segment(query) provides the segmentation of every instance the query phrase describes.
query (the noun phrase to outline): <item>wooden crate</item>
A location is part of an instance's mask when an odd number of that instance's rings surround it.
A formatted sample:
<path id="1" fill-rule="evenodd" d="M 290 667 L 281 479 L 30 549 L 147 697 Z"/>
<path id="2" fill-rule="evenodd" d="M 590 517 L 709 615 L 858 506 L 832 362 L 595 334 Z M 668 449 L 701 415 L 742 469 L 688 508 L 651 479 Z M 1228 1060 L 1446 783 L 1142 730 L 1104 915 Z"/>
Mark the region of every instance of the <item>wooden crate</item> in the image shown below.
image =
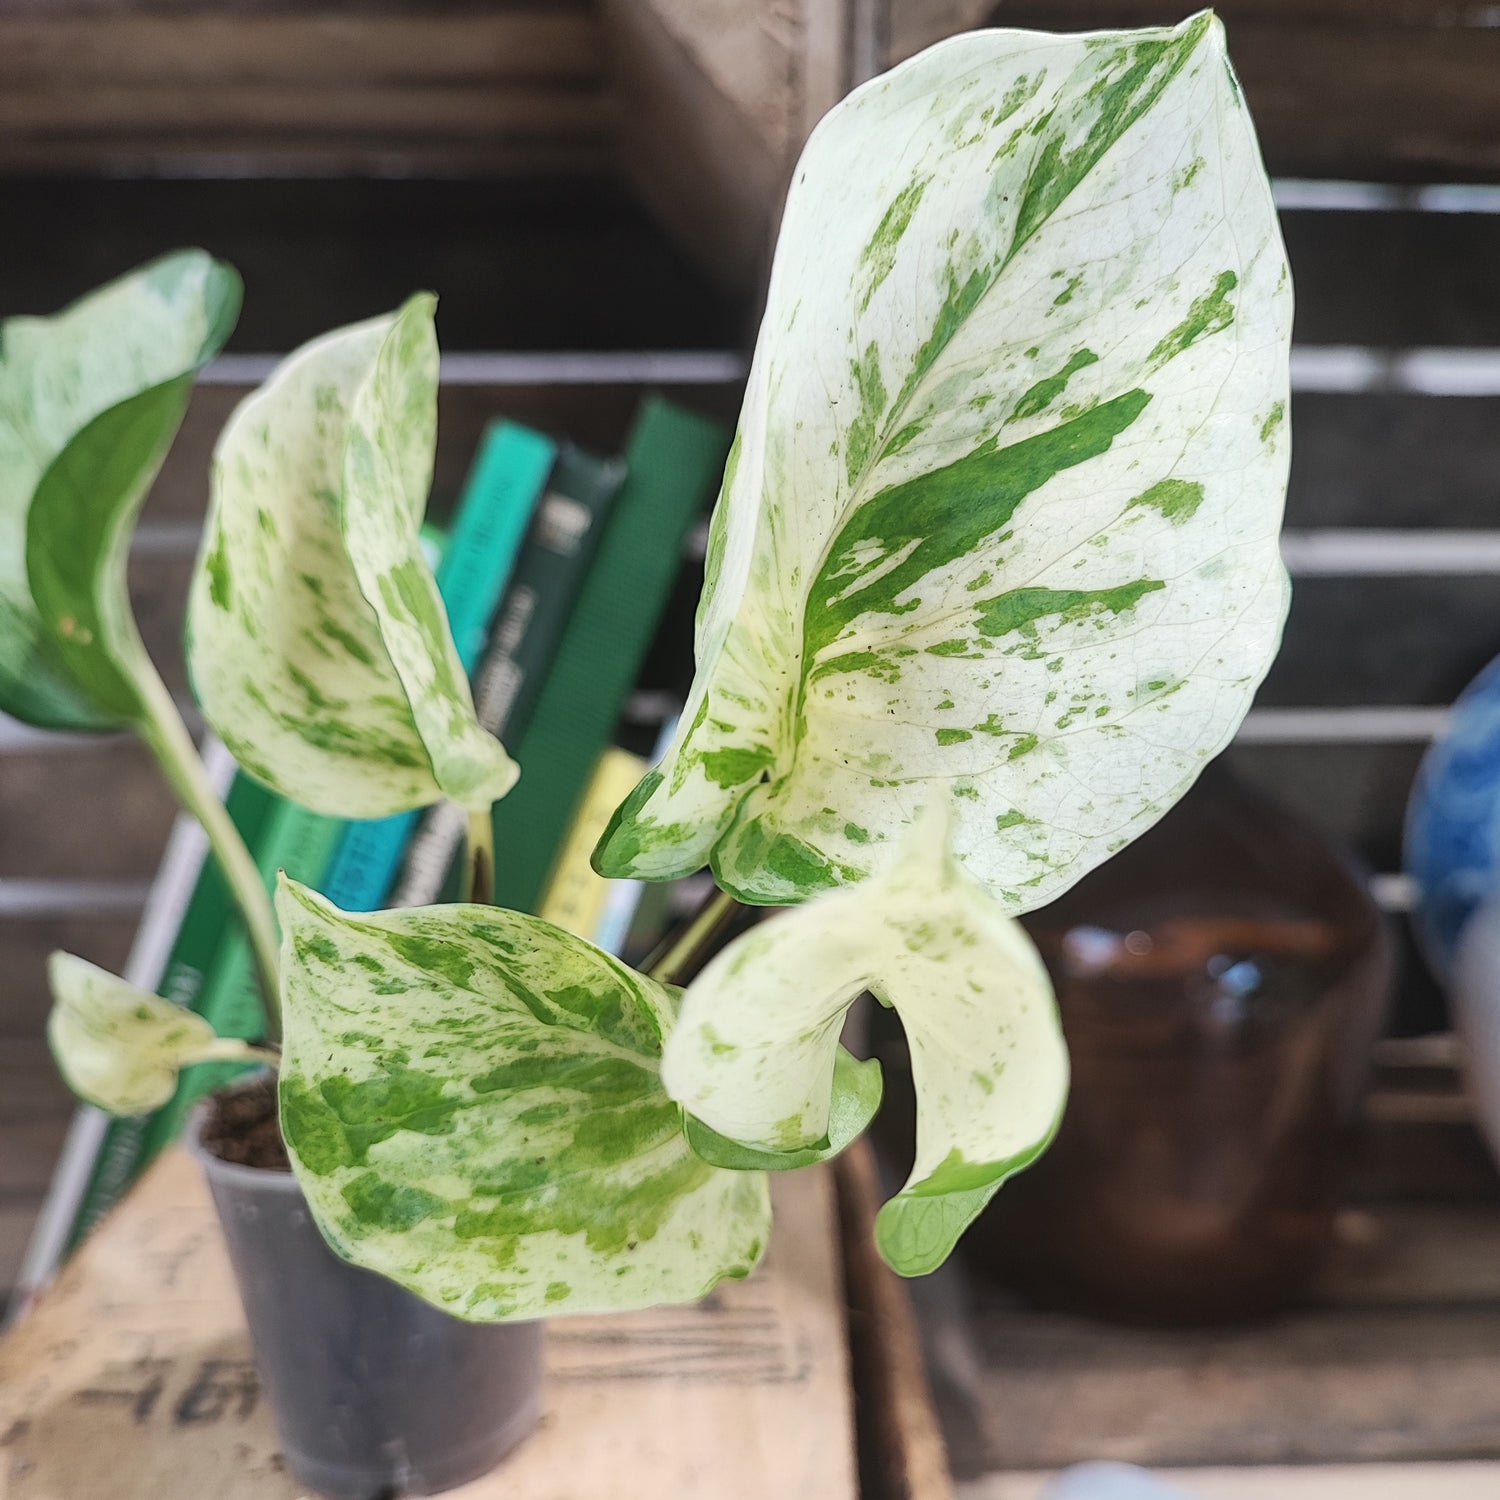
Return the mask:
<path id="1" fill-rule="evenodd" d="M 542 1428 L 492 1475 L 454 1493 L 455 1500 L 632 1500 L 663 1493 L 703 1499 L 942 1500 L 950 1493 L 900 1286 L 868 1254 L 869 1168 L 845 1172 L 842 1221 L 861 1240 L 847 1300 L 833 1172 L 822 1168 L 776 1179 L 776 1232 L 765 1266 L 745 1282 L 726 1283 L 699 1306 L 555 1321 L 548 1328 L 546 1405 Z M 258 1383 L 217 1224 L 199 1170 L 184 1153 L 165 1156 L 0 1346 L 0 1500 L 201 1500 L 294 1500 L 302 1493 L 285 1472 Z M 862 1384 L 850 1361 L 850 1325 L 861 1331 L 862 1364 L 879 1378 Z M 856 1454 L 856 1399 L 865 1428 L 880 1435 L 862 1464 Z M 891 1327 L 904 1334 L 900 1346 L 883 1343 Z"/>
<path id="2" fill-rule="evenodd" d="M 1273 1320 L 1240 1328 L 1182 1331 L 1125 1328 L 1028 1308 L 960 1261 L 915 1289 L 936 1398 L 961 1494 L 971 1500 L 1034 1500 L 1045 1474 L 1073 1463 L 1107 1458 L 1164 1468 L 1209 1497 L 1306 1497 L 1351 1494 L 1352 1464 L 1372 1495 L 1452 1497 L 1500 1494 L 1500 1177 L 1474 1130 L 1451 1066 L 1452 1047 L 1429 1042 L 1386 1044 L 1380 1079 L 1368 1102 L 1362 1147 L 1332 1261 L 1306 1302 Z M 1201 1472 L 1243 1467 L 1243 1479 Z"/>

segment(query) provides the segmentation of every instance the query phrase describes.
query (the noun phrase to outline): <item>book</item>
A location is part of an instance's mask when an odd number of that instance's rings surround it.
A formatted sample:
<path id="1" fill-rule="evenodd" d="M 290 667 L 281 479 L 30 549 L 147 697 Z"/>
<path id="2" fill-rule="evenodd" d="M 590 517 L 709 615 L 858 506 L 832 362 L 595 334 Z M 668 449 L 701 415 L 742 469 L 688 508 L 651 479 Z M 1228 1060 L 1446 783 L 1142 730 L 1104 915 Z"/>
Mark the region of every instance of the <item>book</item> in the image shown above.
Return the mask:
<path id="1" fill-rule="evenodd" d="M 251 845 L 258 871 L 269 892 L 274 889 L 279 870 L 317 889 L 323 880 L 345 826 L 343 820 L 319 815 L 270 793 L 270 805 L 258 837 Z M 209 1021 L 219 1036 L 255 1040 L 265 1035 L 265 1010 L 259 975 L 248 938 L 237 922 L 227 932 L 193 1009 Z M 244 1071 L 244 1064 L 209 1063 L 183 1069 L 172 1098 L 151 1116 L 142 1141 L 140 1167 L 178 1136 L 192 1106 L 206 1094 Z"/>
<path id="2" fill-rule="evenodd" d="M 571 443 L 562 442 L 544 494 L 537 507 L 491 630 L 490 645 L 473 683 L 476 712 L 482 727 L 508 741 L 524 732 L 582 582 L 592 560 L 609 509 L 624 479 L 624 463 L 600 458 Z M 428 811 L 413 838 L 391 904 L 398 907 L 429 904 L 456 890 L 454 863 L 465 836 L 466 818 L 461 810 L 444 803 Z"/>
<path id="3" fill-rule="evenodd" d="M 648 769 L 644 758 L 612 745 L 602 752 L 574 813 L 566 837 L 548 875 L 536 910 L 539 917 L 591 941 L 596 941 L 612 882 L 593 871 L 590 855 L 616 809 Z"/>
<path id="4" fill-rule="evenodd" d="M 435 574 L 461 664 L 471 677 L 478 665 L 491 622 L 517 562 L 518 551 L 558 455 L 551 439 L 511 421 L 498 421 L 487 428 L 458 501 Z M 385 904 L 421 815 L 416 811 L 349 823 L 329 868 L 322 894 L 345 911 L 371 911 Z"/>
<path id="5" fill-rule="evenodd" d="M 525 731 L 510 747 L 523 771 L 515 790 L 495 805 L 496 905 L 533 912 L 574 811 L 601 752 L 610 744 L 627 695 L 635 682 L 679 570 L 688 533 L 717 493 L 731 437 L 722 425 L 654 396 L 644 401 L 626 447 L 626 478 L 612 505 L 595 553 Z"/>

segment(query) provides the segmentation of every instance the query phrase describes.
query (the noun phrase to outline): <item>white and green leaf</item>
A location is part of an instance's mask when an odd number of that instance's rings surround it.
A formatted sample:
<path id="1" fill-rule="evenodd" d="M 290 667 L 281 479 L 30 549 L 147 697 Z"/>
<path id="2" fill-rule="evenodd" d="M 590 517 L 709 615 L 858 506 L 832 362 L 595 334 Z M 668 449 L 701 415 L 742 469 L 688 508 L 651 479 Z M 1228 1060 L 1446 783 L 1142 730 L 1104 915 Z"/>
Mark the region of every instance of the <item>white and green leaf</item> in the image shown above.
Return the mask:
<path id="1" fill-rule="evenodd" d="M 284 1055 L 280 1089 L 283 1130 L 294 1166 L 322 1233 L 339 1252 L 463 1318 L 497 1321 L 689 1301 L 755 1266 L 769 1234 L 769 1191 L 762 1173 L 717 1170 L 689 1149 L 680 1112 L 660 1086 L 660 1051 L 677 996 L 563 930 L 521 914 L 478 905 L 347 916 L 307 889 L 284 880 L 277 901 L 283 932 Z"/>
<path id="2" fill-rule="evenodd" d="M 216 449 L 209 519 L 189 603 L 189 653 L 196 692 L 209 719 L 242 766 L 273 789 L 322 814 L 367 819 L 447 799 L 481 811 L 511 788 L 518 773 L 498 741 L 480 729 L 438 592 L 418 541 L 435 448 L 438 357 L 431 296 L 417 295 L 395 314 L 330 333 L 293 354 L 232 416 Z"/>
<path id="3" fill-rule="evenodd" d="M 47 967 L 54 1003 L 47 1025 L 52 1053 L 67 1083 L 81 1098 L 114 1115 L 134 1115 L 159 1108 L 172 1097 L 181 1068 L 205 1061 L 269 1062 L 270 1054 L 241 1040 L 219 1038 L 207 1020 L 70 954 L 55 951 Z"/>
<path id="4" fill-rule="evenodd" d="M 1046 970 L 1020 925 L 951 859 L 946 847 L 946 813 L 939 803 L 905 834 L 896 860 L 857 891 L 833 892 L 759 925 L 721 952 L 689 987 L 664 1054 L 663 1077 L 668 1093 L 707 1129 L 754 1152 L 794 1153 L 826 1139 L 835 1105 L 838 1037 L 849 1004 L 867 989 L 899 1013 L 910 1046 L 918 1114 L 915 1164 L 903 1189 L 877 1216 L 876 1237 L 883 1256 L 902 1275 L 934 1270 L 1007 1177 L 1036 1160 L 1056 1132 L 1067 1093 L 1068 1061 Z"/>
<path id="5" fill-rule="evenodd" d="M 710 863 L 723 888 L 752 903 L 790 903 L 881 870 L 916 809 L 942 798 L 955 809 L 954 857 L 1013 912 L 1046 902 L 1158 818 L 1232 735 L 1276 649 L 1288 595 L 1276 542 L 1289 453 L 1285 419 L 1291 290 L 1268 183 L 1216 20 L 1204 13 L 1173 30 L 1055 36 L 1014 31 L 974 32 L 943 43 L 856 91 L 815 130 L 794 178 L 739 430 L 711 533 L 693 693 L 672 749 L 621 808 L 595 856 L 604 874 L 669 879 Z"/>
<path id="6" fill-rule="evenodd" d="M 111 731 L 145 717 L 141 676 L 151 672 L 128 606 L 126 560 L 136 515 L 181 422 L 195 372 L 219 351 L 238 317 L 240 286 L 236 273 L 199 250 L 168 255 L 88 295 L 53 317 L 15 317 L 0 323 L 0 710 L 38 726 L 74 730 Z"/>

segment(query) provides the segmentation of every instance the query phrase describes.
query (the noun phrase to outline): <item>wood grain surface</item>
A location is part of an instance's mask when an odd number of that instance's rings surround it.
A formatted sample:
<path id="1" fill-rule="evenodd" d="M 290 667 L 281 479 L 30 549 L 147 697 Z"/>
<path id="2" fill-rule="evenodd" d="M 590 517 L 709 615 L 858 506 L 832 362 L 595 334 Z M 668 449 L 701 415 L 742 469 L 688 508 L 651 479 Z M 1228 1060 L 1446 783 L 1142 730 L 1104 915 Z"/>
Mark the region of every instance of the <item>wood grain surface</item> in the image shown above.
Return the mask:
<path id="1" fill-rule="evenodd" d="M 549 1325 L 545 1414 L 541 1429 L 492 1475 L 452 1493 L 455 1500 L 639 1500 L 644 1493 L 689 1496 L 697 1500 L 856 1500 L 854 1433 L 832 1173 L 817 1170 L 780 1177 L 776 1185 L 777 1232 L 765 1267 L 743 1283 L 726 1283 L 700 1306 L 608 1318 L 558 1320 Z M 268 1412 L 260 1394 L 233 1284 L 199 1169 L 184 1154 L 167 1155 L 0 1346 L 0 1500 L 295 1500 L 304 1493 L 283 1470 Z"/>

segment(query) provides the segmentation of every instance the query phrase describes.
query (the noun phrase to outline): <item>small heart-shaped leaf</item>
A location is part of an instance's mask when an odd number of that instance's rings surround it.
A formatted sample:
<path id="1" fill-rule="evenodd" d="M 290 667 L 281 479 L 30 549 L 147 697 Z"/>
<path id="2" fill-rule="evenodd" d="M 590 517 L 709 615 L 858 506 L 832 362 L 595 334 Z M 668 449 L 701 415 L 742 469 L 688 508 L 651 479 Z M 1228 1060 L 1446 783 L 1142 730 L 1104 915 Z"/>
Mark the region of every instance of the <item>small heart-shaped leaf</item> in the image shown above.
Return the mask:
<path id="1" fill-rule="evenodd" d="M 218 1038 L 207 1020 L 72 955 L 56 952 L 50 956 L 48 970 L 55 1004 L 48 1020 L 48 1037 L 55 1060 L 69 1086 L 84 1100 L 115 1115 L 134 1115 L 159 1108 L 172 1097 L 180 1069 L 204 1061 L 269 1061 L 270 1055 L 242 1041 Z"/>
<path id="2" fill-rule="evenodd" d="M 435 584 L 418 542 L 435 447 L 438 358 L 431 295 L 420 294 L 397 313 L 331 333 L 296 352 L 230 418 L 216 449 L 209 519 L 189 604 L 189 654 L 195 689 L 209 720 L 245 769 L 283 795 L 327 816 L 382 817 L 447 798 L 481 811 L 511 788 L 518 773 L 498 742 L 481 729 Z"/>
<path id="3" fill-rule="evenodd" d="M 1046 970 L 1020 925 L 952 860 L 945 846 L 947 815 L 940 804 L 914 821 L 895 862 L 856 891 L 834 892 L 759 925 L 721 952 L 690 985 L 664 1053 L 663 1080 L 669 1094 L 705 1127 L 755 1153 L 791 1154 L 819 1147 L 831 1130 L 840 1031 L 848 1005 L 866 989 L 897 1010 L 910 1043 L 918 1113 L 916 1160 L 906 1186 L 879 1214 L 876 1240 L 889 1263 L 904 1275 L 922 1274 L 942 1263 L 962 1232 L 1008 1177 L 1038 1157 L 1055 1133 L 1067 1092 L 1068 1061 Z"/>

